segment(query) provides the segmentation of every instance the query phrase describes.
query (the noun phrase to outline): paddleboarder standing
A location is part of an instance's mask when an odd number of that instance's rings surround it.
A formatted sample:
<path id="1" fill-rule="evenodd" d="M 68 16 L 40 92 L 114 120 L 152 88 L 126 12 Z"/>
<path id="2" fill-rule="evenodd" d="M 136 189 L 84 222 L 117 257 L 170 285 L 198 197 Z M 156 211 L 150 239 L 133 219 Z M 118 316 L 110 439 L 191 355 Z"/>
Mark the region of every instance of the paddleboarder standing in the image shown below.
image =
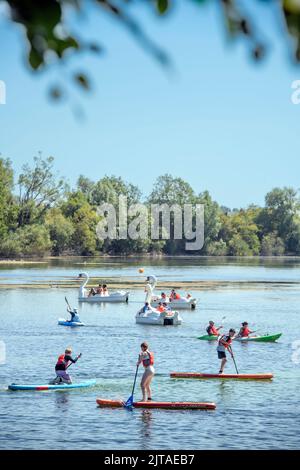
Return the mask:
<path id="1" fill-rule="evenodd" d="M 226 354 L 226 350 L 228 350 L 232 356 L 231 346 L 232 340 L 235 335 L 235 330 L 231 328 L 228 333 L 221 336 L 218 342 L 217 351 L 218 357 L 221 361 L 221 365 L 220 367 L 219 374 L 223 374 L 224 368 L 227 361 Z"/>
<path id="2" fill-rule="evenodd" d="M 154 357 L 153 353 L 149 351 L 148 343 L 144 342 L 141 345 L 141 352 L 138 359 L 137 366 L 142 363 L 144 367 L 144 373 L 141 380 L 141 387 L 143 396 L 142 401 L 152 400 L 151 390 L 150 385 L 152 380 L 154 376 L 155 370 L 153 366 L 154 364 Z"/>

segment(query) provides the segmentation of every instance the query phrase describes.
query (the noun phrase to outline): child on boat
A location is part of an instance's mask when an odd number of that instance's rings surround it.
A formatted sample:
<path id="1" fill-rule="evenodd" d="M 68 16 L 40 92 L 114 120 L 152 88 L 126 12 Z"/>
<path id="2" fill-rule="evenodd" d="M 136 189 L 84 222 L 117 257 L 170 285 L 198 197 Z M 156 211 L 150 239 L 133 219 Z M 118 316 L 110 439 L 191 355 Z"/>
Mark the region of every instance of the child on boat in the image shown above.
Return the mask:
<path id="1" fill-rule="evenodd" d="M 206 329 L 207 334 L 210 336 L 219 336 L 219 330 L 223 328 L 223 325 L 219 326 L 220 327 L 215 327 L 215 323 L 213 321 L 209 321 L 209 324 L 207 328 Z"/>
<path id="2" fill-rule="evenodd" d="M 250 330 L 248 326 L 248 322 L 244 322 L 240 325 L 242 325 L 237 336 L 241 338 L 248 337 L 252 333 L 254 333 L 254 331 Z"/>
<path id="3" fill-rule="evenodd" d="M 230 353 L 232 356 L 231 346 L 230 346 L 235 335 L 235 330 L 231 328 L 228 334 L 226 334 L 222 335 L 218 342 L 217 353 L 218 353 L 218 357 L 221 361 L 221 365 L 220 367 L 219 374 L 223 374 L 223 372 L 225 365 L 227 361 L 226 354 L 226 348 Z"/>
<path id="4" fill-rule="evenodd" d="M 150 385 L 152 380 L 154 376 L 155 371 L 153 366 L 154 364 L 154 357 L 153 353 L 149 351 L 148 343 L 144 342 L 141 345 L 141 352 L 138 359 L 137 366 L 142 363 L 144 367 L 144 373 L 142 377 L 141 383 L 142 395 L 143 393 L 142 401 L 152 400 L 152 397 Z"/>
<path id="5" fill-rule="evenodd" d="M 162 302 L 159 302 L 157 309 L 158 312 L 161 313 L 165 311 L 166 309 L 163 304 Z"/>
<path id="6" fill-rule="evenodd" d="M 66 372 L 68 368 L 71 363 L 76 363 L 79 358 L 81 355 L 77 356 L 74 360 L 71 355 L 72 354 L 72 350 L 71 348 L 67 348 L 64 354 L 61 354 L 58 358 L 55 368 L 56 375 L 56 379 L 53 382 L 53 384 L 57 384 L 62 383 L 72 384 L 72 380 L 70 375 Z"/>
<path id="7" fill-rule="evenodd" d="M 103 295 L 103 288 L 101 284 L 99 284 L 96 290 L 96 294 L 101 295 Z"/>

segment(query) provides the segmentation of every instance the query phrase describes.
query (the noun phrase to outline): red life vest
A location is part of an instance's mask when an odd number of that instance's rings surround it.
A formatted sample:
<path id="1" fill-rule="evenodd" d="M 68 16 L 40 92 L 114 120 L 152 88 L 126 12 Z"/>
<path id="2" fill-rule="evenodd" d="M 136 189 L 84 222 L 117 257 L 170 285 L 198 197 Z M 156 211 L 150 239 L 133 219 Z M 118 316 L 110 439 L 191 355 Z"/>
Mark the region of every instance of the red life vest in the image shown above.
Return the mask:
<path id="1" fill-rule="evenodd" d="M 232 340 L 230 336 L 226 334 L 224 334 L 224 336 L 223 334 L 219 340 L 219 344 L 222 344 L 225 348 L 229 348 L 228 347 L 232 342 Z M 227 345 L 223 345 L 222 342 L 223 341 L 228 344 Z"/>
<path id="2" fill-rule="evenodd" d="M 243 337 L 248 337 L 250 333 L 250 331 L 248 327 L 244 327 L 241 335 Z"/>
<path id="3" fill-rule="evenodd" d="M 67 366 L 69 361 L 66 362 L 65 358 L 65 354 L 63 354 L 59 356 L 57 362 L 56 366 L 64 364 L 62 365 Z"/>
<path id="4" fill-rule="evenodd" d="M 211 335 L 215 335 L 217 336 L 219 335 L 218 331 L 215 326 L 212 326 L 210 329 L 210 333 Z"/>
<path id="5" fill-rule="evenodd" d="M 163 306 L 159 306 L 158 309 L 159 312 L 164 312 L 165 311 L 165 307 Z"/>
<path id="6" fill-rule="evenodd" d="M 145 368 L 154 364 L 154 354 L 152 352 L 148 352 L 148 358 L 142 360 L 143 364 L 143 365 Z"/>
<path id="7" fill-rule="evenodd" d="M 180 295 L 178 294 L 175 295 L 175 300 L 179 300 L 180 299 Z"/>

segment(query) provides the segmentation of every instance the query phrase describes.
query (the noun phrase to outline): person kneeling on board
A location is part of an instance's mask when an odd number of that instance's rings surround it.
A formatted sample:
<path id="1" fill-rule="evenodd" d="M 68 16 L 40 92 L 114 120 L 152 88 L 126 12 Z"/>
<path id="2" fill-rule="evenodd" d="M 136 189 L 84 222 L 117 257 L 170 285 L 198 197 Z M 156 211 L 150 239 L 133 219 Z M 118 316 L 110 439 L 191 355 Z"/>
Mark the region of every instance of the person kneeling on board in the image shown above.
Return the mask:
<path id="1" fill-rule="evenodd" d="M 206 329 L 207 334 L 210 336 L 219 336 L 219 330 L 223 328 L 222 324 L 220 327 L 215 327 L 215 323 L 213 321 L 209 321 L 209 324 L 207 328 Z"/>
<path id="2" fill-rule="evenodd" d="M 143 396 L 141 401 L 143 402 L 148 400 L 152 400 L 152 397 L 150 385 L 152 380 L 154 376 L 155 371 L 153 366 L 154 364 L 154 357 L 153 353 L 149 351 L 148 347 L 148 343 L 144 342 L 141 345 L 141 352 L 138 359 L 137 366 L 142 363 L 144 367 L 144 373 L 141 380 L 141 388 Z"/>
<path id="3" fill-rule="evenodd" d="M 218 357 L 221 361 L 221 365 L 220 367 L 219 374 L 223 374 L 224 368 L 227 361 L 226 354 L 226 348 L 230 353 L 232 356 L 231 347 L 232 340 L 235 335 L 235 330 L 231 328 L 228 334 L 226 334 L 222 335 L 218 342 L 217 350 L 218 356 Z"/>
<path id="4" fill-rule="evenodd" d="M 72 380 L 70 375 L 67 372 L 68 367 L 72 364 L 70 363 L 76 363 L 79 358 L 79 356 L 74 359 L 72 358 L 71 353 L 72 355 L 72 350 L 71 348 L 67 348 L 64 354 L 61 354 L 58 358 L 55 368 L 56 375 L 56 379 L 54 380 L 54 384 L 64 383 L 71 384 L 72 384 Z"/>
<path id="5" fill-rule="evenodd" d="M 71 308 L 68 307 L 67 310 L 68 312 L 71 316 L 70 320 L 67 321 L 72 322 L 81 322 L 81 321 L 78 315 L 78 310 L 75 308 L 74 307 L 72 311 Z"/>

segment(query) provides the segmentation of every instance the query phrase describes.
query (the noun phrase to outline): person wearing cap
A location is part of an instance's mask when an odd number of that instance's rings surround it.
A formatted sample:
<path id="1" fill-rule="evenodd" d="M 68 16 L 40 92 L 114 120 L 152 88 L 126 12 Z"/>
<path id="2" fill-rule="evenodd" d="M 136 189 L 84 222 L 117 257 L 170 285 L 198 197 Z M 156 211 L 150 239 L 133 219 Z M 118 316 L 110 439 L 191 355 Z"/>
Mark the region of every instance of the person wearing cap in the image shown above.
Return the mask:
<path id="1" fill-rule="evenodd" d="M 210 336 L 219 336 L 219 330 L 223 328 L 223 325 L 219 326 L 220 327 L 215 327 L 215 325 L 214 321 L 209 321 L 209 324 L 207 328 L 206 329 L 207 334 Z"/>
<path id="2" fill-rule="evenodd" d="M 221 365 L 220 367 L 219 374 L 223 374 L 224 368 L 227 361 L 226 352 L 227 349 L 230 353 L 232 356 L 231 346 L 230 346 L 234 337 L 236 333 L 234 329 L 232 328 L 231 328 L 228 333 L 221 336 L 218 342 L 217 351 L 218 357 L 221 361 Z"/>
<path id="3" fill-rule="evenodd" d="M 72 311 L 71 308 L 68 307 L 67 310 L 68 312 L 71 316 L 70 320 L 67 321 L 72 322 L 81 322 L 81 321 L 78 314 L 78 310 L 75 308 L 74 307 Z"/>

